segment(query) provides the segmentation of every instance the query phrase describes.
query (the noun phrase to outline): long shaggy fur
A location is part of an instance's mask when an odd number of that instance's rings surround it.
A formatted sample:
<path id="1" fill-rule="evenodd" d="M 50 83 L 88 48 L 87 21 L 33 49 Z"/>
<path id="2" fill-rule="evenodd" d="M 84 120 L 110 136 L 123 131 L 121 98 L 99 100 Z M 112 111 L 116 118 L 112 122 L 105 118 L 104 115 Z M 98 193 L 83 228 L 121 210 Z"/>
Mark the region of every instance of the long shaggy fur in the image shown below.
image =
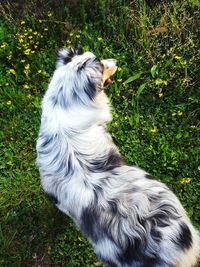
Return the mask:
<path id="1" fill-rule="evenodd" d="M 42 113 L 41 126 L 37 146 L 37 163 L 40 172 L 42 185 L 45 192 L 55 203 L 60 210 L 71 217 L 79 228 L 86 236 L 94 248 L 99 259 L 108 266 L 117 267 L 190 267 L 196 265 L 200 249 L 200 240 L 198 231 L 194 229 L 182 206 L 176 196 L 163 184 L 155 180 L 145 171 L 136 167 L 128 166 L 123 160 L 105 127 L 106 123 L 112 119 L 109 101 L 103 91 L 103 83 L 116 69 L 116 62 L 112 60 L 105 60 L 101 62 L 90 52 L 84 52 L 79 48 L 78 50 L 72 49 L 66 49 L 59 51 L 58 56 L 57 66 L 42 103 Z"/>

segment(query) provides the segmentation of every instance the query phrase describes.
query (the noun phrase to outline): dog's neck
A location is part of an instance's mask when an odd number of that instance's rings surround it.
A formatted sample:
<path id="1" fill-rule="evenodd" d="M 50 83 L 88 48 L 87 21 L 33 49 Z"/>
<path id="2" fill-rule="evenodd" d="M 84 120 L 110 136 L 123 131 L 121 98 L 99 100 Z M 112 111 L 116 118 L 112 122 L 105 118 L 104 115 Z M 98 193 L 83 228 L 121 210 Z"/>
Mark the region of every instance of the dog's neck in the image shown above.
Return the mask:
<path id="1" fill-rule="evenodd" d="M 43 102 L 43 107 L 41 132 L 47 132 L 51 139 L 51 146 L 55 153 L 50 152 L 48 156 L 49 157 L 47 163 L 53 161 L 56 154 L 59 155 L 56 160 L 55 165 L 55 171 L 57 174 L 59 169 L 62 173 L 62 166 L 69 166 L 73 169 L 91 169 L 93 165 L 99 168 L 101 163 L 105 168 L 105 162 L 110 161 L 114 153 L 118 161 L 119 154 L 113 142 L 111 137 L 105 128 L 105 124 L 112 119 L 110 108 L 107 98 L 103 92 L 95 101 L 93 106 L 89 107 L 78 106 L 74 105 L 66 110 L 59 106 L 52 106 L 49 101 L 45 96 Z M 47 165 L 45 169 L 49 169 Z"/>

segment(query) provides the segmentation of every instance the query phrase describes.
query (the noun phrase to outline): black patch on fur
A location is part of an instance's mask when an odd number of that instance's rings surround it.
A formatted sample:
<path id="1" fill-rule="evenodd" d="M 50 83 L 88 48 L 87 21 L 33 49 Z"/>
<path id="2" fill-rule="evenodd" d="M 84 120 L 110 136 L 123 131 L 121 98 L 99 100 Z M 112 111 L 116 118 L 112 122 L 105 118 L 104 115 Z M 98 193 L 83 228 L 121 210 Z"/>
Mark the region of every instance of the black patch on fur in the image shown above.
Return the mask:
<path id="1" fill-rule="evenodd" d="M 41 145 L 42 148 L 46 148 L 53 140 L 53 136 L 51 136 L 45 135 L 44 141 Z"/>
<path id="2" fill-rule="evenodd" d="M 105 260 L 107 261 L 102 261 L 105 263 L 106 267 L 118 267 L 115 263 L 109 260 Z"/>
<path id="3" fill-rule="evenodd" d="M 56 196 L 55 196 L 51 193 L 45 192 L 45 194 L 51 202 L 55 204 L 55 205 L 58 204 L 58 200 Z"/>
<path id="4" fill-rule="evenodd" d="M 119 154 L 113 149 L 111 149 L 109 153 L 103 157 L 99 159 L 97 159 L 93 161 L 89 162 L 89 166 L 88 167 L 90 171 L 99 172 L 103 172 L 110 171 L 114 169 L 123 165 L 124 163 L 124 162 L 120 154 Z"/>
<path id="5" fill-rule="evenodd" d="M 148 239 L 141 239 L 135 238 L 133 242 L 132 243 L 129 239 L 126 247 L 123 251 L 119 257 L 121 264 L 126 264 L 132 266 L 131 264 L 137 263 L 137 266 L 144 267 L 155 267 L 161 261 L 159 257 L 160 256 L 155 253 L 150 253 L 149 249 L 148 248 Z M 152 229 L 150 234 L 151 238 L 155 241 L 155 243 L 159 244 L 162 238 L 161 234 L 158 230 Z M 147 256 L 147 253 L 152 255 Z M 161 265 L 160 265 L 158 266 L 163 266 Z"/>
<path id="6" fill-rule="evenodd" d="M 117 203 L 113 200 L 109 201 L 108 200 L 108 204 L 110 209 L 112 213 L 116 214 L 118 211 Z"/>
<path id="7" fill-rule="evenodd" d="M 81 223 L 80 227 L 84 234 L 88 237 L 94 242 L 96 242 L 103 237 L 104 232 L 104 228 L 99 222 L 99 216 L 97 212 L 94 207 L 90 207 L 92 208 L 87 208 L 83 209 L 81 217 Z"/>
<path id="8" fill-rule="evenodd" d="M 96 84 L 93 82 L 88 78 L 87 85 L 88 86 L 84 87 L 84 90 L 87 95 L 91 101 L 92 100 L 95 98 L 95 97 L 97 93 L 96 88 Z"/>
<path id="9" fill-rule="evenodd" d="M 71 48 L 67 49 L 67 51 L 68 53 L 66 55 L 62 55 L 59 50 L 57 53 L 57 60 L 63 62 L 61 63 L 66 64 L 70 62 L 71 62 L 71 61 L 75 54 L 75 50 L 72 48 Z"/>
<path id="10" fill-rule="evenodd" d="M 86 66 L 88 63 L 89 62 L 91 61 L 91 58 L 89 58 L 85 61 L 79 66 L 77 71 L 79 72 L 83 70 Z"/>
<path id="11" fill-rule="evenodd" d="M 192 237 L 191 232 L 189 228 L 185 223 L 181 223 L 180 226 L 180 231 L 177 237 L 175 238 L 177 239 L 173 239 L 173 242 L 182 250 L 189 249 L 191 247 L 192 243 Z"/>
<path id="12" fill-rule="evenodd" d="M 149 179 L 154 180 L 154 177 L 149 174 L 147 174 L 146 173 L 145 178 Z"/>
<path id="13" fill-rule="evenodd" d="M 170 225 L 170 222 L 169 217 L 164 214 L 160 213 L 159 213 L 155 215 L 154 215 L 153 219 L 154 225 L 161 227 L 166 227 Z"/>

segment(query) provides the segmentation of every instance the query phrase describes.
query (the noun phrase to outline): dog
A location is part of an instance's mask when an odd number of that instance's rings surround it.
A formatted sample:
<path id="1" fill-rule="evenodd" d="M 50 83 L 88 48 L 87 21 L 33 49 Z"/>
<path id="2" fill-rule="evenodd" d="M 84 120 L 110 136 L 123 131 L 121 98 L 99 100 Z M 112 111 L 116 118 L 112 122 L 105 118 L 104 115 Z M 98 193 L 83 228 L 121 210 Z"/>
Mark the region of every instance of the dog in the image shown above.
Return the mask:
<path id="1" fill-rule="evenodd" d="M 112 120 L 110 103 L 104 91 L 104 85 L 117 70 L 117 61 L 113 59 L 100 60 L 91 52 L 85 52 L 79 46 L 77 50 L 73 48 L 59 50 L 57 57 L 57 66 L 42 102 L 42 110 L 41 125 L 37 142 L 37 164 L 39 169 L 43 190 L 61 211 L 70 216 L 92 245 L 99 260 L 109 267 L 191 267 L 198 263 L 200 248 L 200 238 L 199 233 L 192 225 L 177 197 L 171 192 L 167 186 L 156 180 L 147 172 L 137 167 L 127 165 L 124 161 L 106 128 L 106 123 Z"/>

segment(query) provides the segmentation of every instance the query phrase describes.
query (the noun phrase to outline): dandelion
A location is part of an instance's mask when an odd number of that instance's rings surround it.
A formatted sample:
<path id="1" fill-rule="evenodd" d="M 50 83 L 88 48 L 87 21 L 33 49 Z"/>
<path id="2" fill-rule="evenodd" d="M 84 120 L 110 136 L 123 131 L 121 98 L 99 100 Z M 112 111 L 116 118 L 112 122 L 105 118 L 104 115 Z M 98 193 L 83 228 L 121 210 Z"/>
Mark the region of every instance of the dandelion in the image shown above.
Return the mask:
<path id="1" fill-rule="evenodd" d="M 8 105 L 11 105 L 12 104 L 11 100 L 9 100 L 5 103 Z"/>
<path id="2" fill-rule="evenodd" d="M 121 83 L 122 82 L 122 78 L 120 78 L 118 79 L 116 80 Z"/>
<path id="3" fill-rule="evenodd" d="M 97 37 L 98 41 L 102 42 L 101 41 L 103 40 L 102 37 L 98 37 L 98 39 Z"/>
<path id="4" fill-rule="evenodd" d="M 13 69 L 9 69 L 9 71 L 8 72 L 14 75 L 16 75 L 16 71 Z"/>
<path id="5" fill-rule="evenodd" d="M 117 67 L 119 68 L 117 69 L 119 72 L 123 70 L 122 69 L 121 67 Z"/>
<path id="6" fill-rule="evenodd" d="M 192 182 L 192 178 L 187 178 L 189 177 L 186 178 L 182 178 L 180 181 L 180 183 L 184 185 L 187 184 L 188 184 Z"/>
<path id="7" fill-rule="evenodd" d="M 153 134 L 158 132 L 158 131 L 157 127 L 155 127 L 149 130 L 151 131 L 149 132 L 153 133 Z"/>

